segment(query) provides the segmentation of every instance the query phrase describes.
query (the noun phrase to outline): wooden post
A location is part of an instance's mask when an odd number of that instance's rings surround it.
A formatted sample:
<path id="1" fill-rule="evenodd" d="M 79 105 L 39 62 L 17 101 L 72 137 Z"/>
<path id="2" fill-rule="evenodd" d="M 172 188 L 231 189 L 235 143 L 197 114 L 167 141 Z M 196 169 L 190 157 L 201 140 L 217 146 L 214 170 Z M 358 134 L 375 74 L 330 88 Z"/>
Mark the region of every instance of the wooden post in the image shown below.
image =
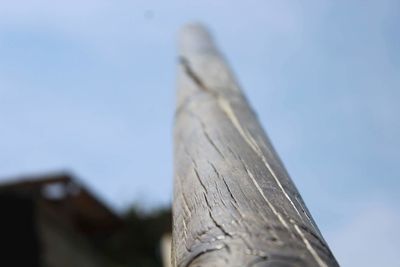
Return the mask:
<path id="1" fill-rule="evenodd" d="M 177 108 L 175 116 L 175 170 L 173 216 L 173 246 L 172 258 L 173 266 L 185 267 L 210 266 L 236 266 L 313 267 L 328 267 L 339 266 L 308 211 L 300 195 L 276 153 L 223 58 L 215 46 L 211 37 L 202 26 L 193 24 L 185 26 L 181 33 L 179 45 L 180 60 L 178 78 Z"/>

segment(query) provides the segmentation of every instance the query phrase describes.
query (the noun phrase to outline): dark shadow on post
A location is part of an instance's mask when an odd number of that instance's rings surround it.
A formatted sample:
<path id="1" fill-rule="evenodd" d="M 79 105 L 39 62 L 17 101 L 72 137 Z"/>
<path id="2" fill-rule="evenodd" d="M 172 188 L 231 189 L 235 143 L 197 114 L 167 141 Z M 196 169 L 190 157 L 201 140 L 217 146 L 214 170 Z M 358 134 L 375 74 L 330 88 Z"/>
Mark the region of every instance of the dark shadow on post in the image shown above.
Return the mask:
<path id="1" fill-rule="evenodd" d="M 173 266 L 185 267 L 190 266 L 278 266 L 282 267 L 307 266 L 328 267 L 339 266 L 308 211 L 301 197 L 235 80 L 234 76 L 214 44 L 212 38 L 202 26 L 193 24 L 185 27 L 180 34 L 177 106 L 175 122 L 175 170 L 173 216 L 173 248 L 172 256 Z"/>

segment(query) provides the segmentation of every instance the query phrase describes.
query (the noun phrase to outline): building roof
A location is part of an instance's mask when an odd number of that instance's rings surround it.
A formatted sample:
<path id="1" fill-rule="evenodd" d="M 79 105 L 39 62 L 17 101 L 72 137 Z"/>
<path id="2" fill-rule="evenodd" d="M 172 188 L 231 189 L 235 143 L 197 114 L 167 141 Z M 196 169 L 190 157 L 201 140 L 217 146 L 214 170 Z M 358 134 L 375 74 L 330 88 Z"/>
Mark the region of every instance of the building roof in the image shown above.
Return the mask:
<path id="1" fill-rule="evenodd" d="M 104 234 L 113 230 L 117 227 L 122 224 L 121 218 L 77 179 L 67 172 L 61 172 L 57 173 L 51 173 L 43 175 L 27 176 L 14 178 L 0 184 L 0 193 L 5 193 L 29 195 L 34 199 L 45 205 L 56 217 L 62 218 L 68 220 L 75 228 L 84 233 L 90 235 Z"/>

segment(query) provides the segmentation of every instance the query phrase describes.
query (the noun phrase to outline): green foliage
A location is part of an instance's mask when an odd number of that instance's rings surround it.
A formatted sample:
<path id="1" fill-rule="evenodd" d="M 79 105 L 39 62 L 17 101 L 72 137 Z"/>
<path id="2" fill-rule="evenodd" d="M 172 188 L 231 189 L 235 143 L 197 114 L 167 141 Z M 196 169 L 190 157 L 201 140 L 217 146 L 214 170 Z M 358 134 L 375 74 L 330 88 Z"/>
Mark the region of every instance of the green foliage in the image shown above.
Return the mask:
<path id="1" fill-rule="evenodd" d="M 124 214 L 124 225 L 121 230 L 112 236 L 107 243 L 105 249 L 106 253 L 112 261 L 119 264 L 112 266 L 135 267 L 162 267 L 162 261 L 160 247 L 160 241 L 163 235 L 171 232 L 171 210 L 164 208 L 159 209 L 148 212 L 143 212 L 136 205 Z"/>

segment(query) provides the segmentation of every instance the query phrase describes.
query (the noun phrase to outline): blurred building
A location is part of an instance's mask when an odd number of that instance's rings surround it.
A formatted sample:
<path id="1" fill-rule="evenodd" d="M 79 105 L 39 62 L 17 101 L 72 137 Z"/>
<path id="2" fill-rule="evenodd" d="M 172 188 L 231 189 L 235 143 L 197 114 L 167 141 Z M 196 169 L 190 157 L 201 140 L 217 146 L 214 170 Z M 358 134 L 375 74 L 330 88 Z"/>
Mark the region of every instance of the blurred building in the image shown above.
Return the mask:
<path id="1" fill-rule="evenodd" d="M 111 210 L 78 181 L 68 174 L 61 173 L 52 175 L 14 179 L 13 182 L 0 184 L 0 247 L 1 251 L 0 266 L 27 267 L 92 267 L 113 266 L 101 251 L 102 244 L 122 226 L 122 219 Z"/>

